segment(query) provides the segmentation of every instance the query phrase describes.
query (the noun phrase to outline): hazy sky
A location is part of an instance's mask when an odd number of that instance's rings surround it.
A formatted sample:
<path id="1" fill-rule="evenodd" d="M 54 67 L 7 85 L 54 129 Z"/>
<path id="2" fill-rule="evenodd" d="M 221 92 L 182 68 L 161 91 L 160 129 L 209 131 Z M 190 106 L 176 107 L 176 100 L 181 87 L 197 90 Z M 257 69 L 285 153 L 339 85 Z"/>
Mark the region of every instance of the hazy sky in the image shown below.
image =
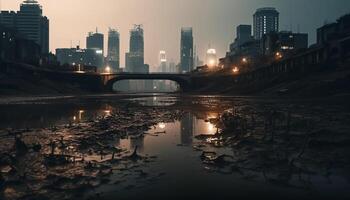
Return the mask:
<path id="1" fill-rule="evenodd" d="M 280 29 L 297 31 L 299 26 L 300 31 L 309 33 L 310 43 L 315 42 L 315 29 L 326 22 L 332 22 L 342 15 L 350 11 L 350 0 L 38 0 L 43 7 L 44 13 L 50 20 L 50 47 L 51 51 L 61 47 L 70 47 L 71 40 L 75 46 L 80 41 L 81 47 L 85 47 L 85 38 L 88 32 L 96 29 L 105 34 L 106 42 L 108 27 L 115 27 L 121 32 L 121 65 L 124 66 L 124 57 L 129 48 L 129 31 L 134 24 L 143 24 L 145 31 L 145 60 L 152 66 L 158 65 L 158 54 L 160 50 L 165 50 L 169 60 L 179 61 L 180 37 L 180 29 L 184 26 L 192 26 L 194 30 L 194 36 L 199 55 L 203 61 L 209 44 L 218 51 L 218 56 L 222 57 L 235 37 L 235 27 L 240 24 L 252 24 L 252 16 L 256 9 L 260 7 L 271 6 L 276 7 L 280 13 Z M 18 10 L 21 0 L 2 0 L 2 10 Z"/>

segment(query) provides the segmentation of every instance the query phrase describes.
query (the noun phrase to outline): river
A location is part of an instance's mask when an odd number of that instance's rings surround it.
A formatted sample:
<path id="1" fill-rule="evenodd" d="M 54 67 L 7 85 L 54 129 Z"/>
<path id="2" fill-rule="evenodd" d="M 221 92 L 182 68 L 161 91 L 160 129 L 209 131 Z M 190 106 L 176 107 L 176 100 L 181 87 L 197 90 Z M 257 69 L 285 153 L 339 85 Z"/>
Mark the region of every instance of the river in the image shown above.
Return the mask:
<path id="1" fill-rule="evenodd" d="M 1 199 L 155 199 L 195 199 L 271 198 L 289 199 L 308 198 L 329 199 L 350 199 L 350 150 L 350 110 L 347 102 L 340 102 L 252 97 L 210 96 L 153 95 L 142 94 L 140 95 L 109 95 L 99 96 L 36 98 L 19 98 L 0 101 L 0 150 L 1 158 L 0 195 Z"/>

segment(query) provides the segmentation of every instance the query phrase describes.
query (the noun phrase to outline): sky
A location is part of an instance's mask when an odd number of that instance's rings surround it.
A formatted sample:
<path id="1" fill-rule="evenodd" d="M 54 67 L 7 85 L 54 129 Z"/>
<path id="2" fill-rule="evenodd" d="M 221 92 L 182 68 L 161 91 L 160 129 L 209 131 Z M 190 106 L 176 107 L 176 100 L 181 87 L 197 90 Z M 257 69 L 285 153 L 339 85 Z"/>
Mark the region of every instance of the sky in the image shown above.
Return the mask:
<path id="1" fill-rule="evenodd" d="M 145 61 L 152 67 L 157 66 L 159 62 L 159 51 L 164 49 L 167 53 L 168 61 L 178 62 L 180 51 L 180 33 L 181 27 L 193 27 L 196 47 L 202 61 L 205 57 L 205 53 L 209 46 L 216 49 L 219 57 L 224 57 L 229 45 L 235 38 L 235 28 L 240 24 L 253 24 L 252 16 L 257 8 L 264 7 L 275 7 L 280 13 L 280 30 L 289 30 L 309 33 L 310 45 L 316 41 L 316 29 L 326 23 L 333 22 L 342 15 L 350 12 L 350 0 L 38 0 L 43 7 L 44 15 L 50 19 L 50 50 L 54 53 L 56 48 L 64 48 L 80 44 L 83 49 L 86 45 L 86 37 L 88 32 L 95 31 L 97 26 L 98 31 L 105 34 L 105 45 L 106 47 L 108 27 L 117 28 L 121 33 L 121 66 L 125 65 L 125 54 L 129 49 L 129 32 L 134 24 L 143 24 L 145 37 Z M 19 10 L 19 5 L 23 0 L 1 0 L 1 10 Z"/>

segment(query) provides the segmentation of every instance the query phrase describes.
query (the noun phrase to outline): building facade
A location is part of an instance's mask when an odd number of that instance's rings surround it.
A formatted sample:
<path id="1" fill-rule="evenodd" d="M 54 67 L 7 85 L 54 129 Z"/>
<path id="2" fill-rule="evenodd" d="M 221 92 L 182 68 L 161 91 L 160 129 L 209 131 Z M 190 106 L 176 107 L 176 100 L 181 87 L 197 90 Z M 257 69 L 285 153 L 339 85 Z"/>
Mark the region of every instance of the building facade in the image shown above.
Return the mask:
<path id="1" fill-rule="evenodd" d="M 57 62 L 58 61 L 61 65 L 65 65 L 78 66 L 82 68 L 78 71 L 84 71 L 84 67 L 91 66 L 92 66 L 96 67 L 101 66 L 101 61 L 99 52 L 98 51 L 97 53 L 95 49 L 82 49 L 78 46 L 75 48 L 62 48 L 56 49 Z"/>
<path id="2" fill-rule="evenodd" d="M 86 40 L 86 46 L 89 51 L 94 52 L 94 57 L 92 57 L 88 60 L 91 60 L 98 59 L 94 62 L 94 66 L 98 67 L 101 71 L 104 66 L 104 35 L 100 33 L 96 30 L 96 33 L 90 32 L 89 32 L 87 37 Z"/>
<path id="3" fill-rule="evenodd" d="M 41 49 L 39 45 L 35 41 L 29 40 L 24 37 L 20 34 L 14 29 L 10 28 L 0 25 L 0 62 L 5 61 L 12 61 L 19 62 L 36 65 L 40 64 L 41 60 Z"/>
<path id="4" fill-rule="evenodd" d="M 88 49 L 92 49 L 101 50 L 103 55 L 104 49 L 104 35 L 96 31 L 96 32 L 97 33 L 89 32 L 87 37 L 86 40 L 86 48 Z"/>
<path id="5" fill-rule="evenodd" d="M 274 8 L 259 8 L 255 13 L 253 17 L 254 35 L 255 40 L 260 40 L 263 36 L 265 34 L 272 32 L 278 32 L 279 30 L 279 12 Z"/>
<path id="6" fill-rule="evenodd" d="M 193 70 L 194 59 L 193 52 L 193 43 L 194 45 L 193 38 L 193 32 L 192 28 L 182 28 L 181 31 L 181 38 L 180 57 L 180 72 L 189 72 Z"/>
<path id="7" fill-rule="evenodd" d="M 0 23 L 6 27 L 13 28 L 17 31 L 24 36 L 25 39 L 31 40 L 35 42 L 40 46 L 42 54 L 49 54 L 49 21 L 47 17 L 43 16 L 43 13 L 41 5 L 39 5 L 37 1 L 33 0 L 26 0 L 20 5 L 20 9 L 17 13 L 12 11 L 11 12 L 7 11 L 2 11 L 0 17 Z"/>
<path id="8" fill-rule="evenodd" d="M 273 55 L 277 53 L 285 53 L 283 54 L 291 53 L 297 51 L 301 49 L 307 49 L 308 47 L 308 34 L 304 33 L 295 33 L 287 31 L 280 31 L 282 32 L 274 33 L 272 32 L 268 34 L 264 35 L 261 41 L 261 45 L 262 51 L 264 56 L 269 56 Z"/>
<path id="9" fill-rule="evenodd" d="M 130 44 L 129 51 L 126 55 L 126 68 L 127 72 L 140 72 L 142 73 L 146 71 L 144 65 L 144 31 L 142 27 L 142 25 L 135 25 L 133 29 L 130 32 Z"/>
<path id="10" fill-rule="evenodd" d="M 236 29 L 236 37 L 234 41 L 230 46 L 230 51 L 233 52 L 237 50 L 240 46 L 246 42 L 247 42 L 253 39 L 251 34 L 252 30 L 252 29 L 251 25 L 239 25 Z"/>
<path id="11" fill-rule="evenodd" d="M 108 46 L 107 61 L 109 66 L 115 71 L 119 71 L 120 67 L 120 35 L 118 31 L 114 29 L 109 29 L 108 38 Z"/>
<path id="12" fill-rule="evenodd" d="M 212 67 L 216 67 L 218 64 L 217 54 L 216 53 L 216 49 L 208 49 L 206 53 L 206 62 L 207 66 Z"/>
<path id="13" fill-rule="evenodd" d="M 144 31 L 142 25 L 135 25 L 133 29 L 130 30 L 130 36 L 129 51 L 130 52 L 126 53 L 125 59 L 126 63 L 126 72 L 133 73 L 149 73 L 149 66 L 144 64 Z M 130 91 L 144 91 L 146 88 L 146 81 L 140 80 L 129 80 L 131 81 L 127 81 L 127 87 L 126 89 Z"/>

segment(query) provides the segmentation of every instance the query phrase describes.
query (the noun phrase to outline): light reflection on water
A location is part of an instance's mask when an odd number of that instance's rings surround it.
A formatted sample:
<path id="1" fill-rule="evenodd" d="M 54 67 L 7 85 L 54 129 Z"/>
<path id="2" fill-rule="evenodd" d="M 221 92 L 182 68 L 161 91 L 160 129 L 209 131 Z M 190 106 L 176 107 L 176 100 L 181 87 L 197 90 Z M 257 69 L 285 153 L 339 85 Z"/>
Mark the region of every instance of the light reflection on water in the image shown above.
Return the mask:
<path id="1" fill-rule="evenodd" d="M 157 182 L 145 188 L 138 188 L 131 192 L 127 190 L 118 190 L 118 197 L 128 197 L 132 198 L 132 195 L 143 195 L 146 190 L 148 194 L 156 193 L 164 193 L 169 192 L 169 188 L 184 195 L 195 196 L 199 194 L 206 195 L 212 195 L 212 191 L 234 192 L 239 193 L 258 191 L 280 192 L 298 194 L 305 194 L 300 190 L 294 190 L 269 187 L 264 182 L 254 183 L 247 181 L 242 181 L 239 176 L 231 174 L 226 174 L 210 173 L 210 169 L 204 166 L 200 158 L 202 152 L 195 151 L 194 148 L 199 142 L 195 137 L 201 135 L 214 135 L 219 131 L 212 121 L 218 118 L 224 109 L 219 109 L 212 105 L 213 101 L 217 102 L 221 100 L 211 100 L 203 101 L 204 109 L 193 106 L 199 104 L 195 99 L 190 106 L 184 106 L 177 108 L 177 101 L 175 97 L 148 97 L 146 98 L 131 99 L 130 101 L 139 105 L 139 109 L 146 107 L 172 107 L 183 111 L 182 117 L 172 122 L 161 121 L 157 124 L 142 137 L 129 136 L 125 138 L 116 139 L 113 143 L 115 147 L 128 150 L 130 154 L 138 146 L 138 152 L 142 155 L 148 155 L 157 156 L 157 162 L 149 164 L 151 173 L 161 173 L 166 175 Z M 119 106 L 119 102 L 95 102 L 91 104 L 64 104 L 54 105 L 46 104 L 40 105 L 0 106 L 0 128 L 39 128 L 65 124 L 70 123 L 81 123 L 103 117 L 107 117 L 117 113 Z M 217 149 L 209 145 L 202 149 L 209 152 L 215 151 L 219 154 L 223 154 L 233 156 L 233 148 L 229 147 L 224 147 Z M 116 186 L 106 187 L 98 189 L 104 192 L 115 194 Z M 125 181 L 124 186 L 139 184 L 132 179 Z M 86 157 L 87 160 L 100 160 L 104 158 L 97 157 Z M 205 141 L 209 143 L 215 143 L 216 138 L 209 138 Z M 168 195 L 174 195 L 173 192 Z"/>

